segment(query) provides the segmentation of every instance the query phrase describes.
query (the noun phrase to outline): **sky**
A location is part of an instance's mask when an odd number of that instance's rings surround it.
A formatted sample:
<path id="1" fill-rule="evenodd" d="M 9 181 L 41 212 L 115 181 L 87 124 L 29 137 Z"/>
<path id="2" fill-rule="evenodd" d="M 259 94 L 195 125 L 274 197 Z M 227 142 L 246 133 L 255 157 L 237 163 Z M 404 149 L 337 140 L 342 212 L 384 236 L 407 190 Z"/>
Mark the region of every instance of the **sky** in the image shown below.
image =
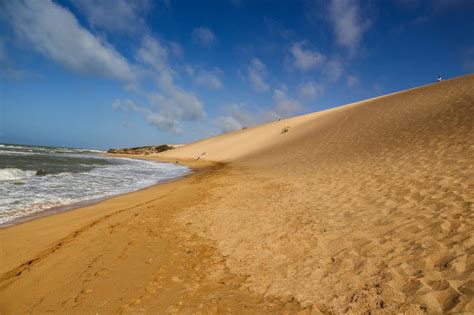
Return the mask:
<path id="1" fill-rule="evenodd" d="M 236 0 L 202 1 L 152 0 L 0 0 L 0 143 L 9 143 L 94 148 L 100 149 L 169 143 L 184 143 L 278 119 L 322 110 L 361 100 L 434 82 L 439 75 L 446 79 L 474 72 L 474 0 L 395 0 L 391 1 L 331 0 L 272 1 Z"/>

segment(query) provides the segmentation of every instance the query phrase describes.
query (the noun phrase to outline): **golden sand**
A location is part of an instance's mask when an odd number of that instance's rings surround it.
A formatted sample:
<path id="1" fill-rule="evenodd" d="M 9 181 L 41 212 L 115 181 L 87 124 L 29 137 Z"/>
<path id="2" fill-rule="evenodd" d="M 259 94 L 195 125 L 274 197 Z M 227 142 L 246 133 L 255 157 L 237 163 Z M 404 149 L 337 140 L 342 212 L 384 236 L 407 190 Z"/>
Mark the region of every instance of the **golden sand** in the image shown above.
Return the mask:
<path id="1" fill-rule="evenodd" d="M 108 200 L 92 206 L 39 219 L 1 230 L 0 309 L 1 313 L 118 313 L 297 313 L 413 313 L 474 312 L 474 74 L 321 112 L 270 123 L 193 143 L 147 158 L 185 163 L 197 170 L 186 178 Z"/>

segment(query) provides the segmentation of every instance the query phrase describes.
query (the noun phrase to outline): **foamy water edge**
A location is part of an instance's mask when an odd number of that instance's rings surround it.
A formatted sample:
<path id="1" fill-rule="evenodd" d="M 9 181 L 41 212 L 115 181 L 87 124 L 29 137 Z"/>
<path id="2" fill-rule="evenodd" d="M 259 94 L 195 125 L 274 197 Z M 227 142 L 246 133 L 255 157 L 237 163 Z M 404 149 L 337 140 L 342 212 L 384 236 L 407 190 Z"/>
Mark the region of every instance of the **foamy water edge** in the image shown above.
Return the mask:
<path id="1" fill-rule="evenodd" d="M 100 168 L 96 168 L 92 171 L 79 174 L 61 173 L 38 177 L 35 171 L 10 168 L 0 169 L 0 182 L 11 182 L 11 190 L 15 189 L 15 181 L 28 180 L 28 184 L 32 185 L 32 181 L 46 180 L 57 181 L 64 191 L 72 190 L 72 188 L 82 184 L 86 186 L 92 184 L 96 185 L 97 190 L 85 191 L 83 196 L 77 196 L 81 191 L 76 189 L 74 197 L 70 198 L 48 196 L 48 198 L 38 198 L 38 202 L 32 202 L 15 209 L 3 207 L 0 219 L 0 226 L 9 226 L 29 219 L 76 208 L 120 195 L 137 191 L 158 184 L 183 177 L 191 172 L 189 168 L 185 166 L 133 158 L 111 157 L 96 156 L 97 158 L 116 159 L 123 161 L 130 161 L 130 164 L 123 164 Z M 148 177 L 142 180 L 143 173 L 137 172 L 136 176 L 129 171 L 128 167 L 148 172 Z M 112 178 L 122 186 L 116 187 L 113 182 L 107 187 L 108 182 L 100 181 L 108 177 Z M 113 176 L 120 168 L 125 176 L 122 184 L 119 178 Z M 22 184 L 17 187 L 17 195 L 21 194 Z M 4 200 L 4 205 L 9 203 L 7 198 L 13 198 L 8 195 Z M 135 181 L 130 181 L 133 177 Z"/>

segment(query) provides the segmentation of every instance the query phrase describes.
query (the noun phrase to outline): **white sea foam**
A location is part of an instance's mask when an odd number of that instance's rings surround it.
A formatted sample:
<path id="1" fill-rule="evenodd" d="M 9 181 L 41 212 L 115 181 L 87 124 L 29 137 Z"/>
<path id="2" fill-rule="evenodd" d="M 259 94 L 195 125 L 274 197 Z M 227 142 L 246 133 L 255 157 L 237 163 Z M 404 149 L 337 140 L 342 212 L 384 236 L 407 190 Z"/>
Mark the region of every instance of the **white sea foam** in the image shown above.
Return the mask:
<path id="1" fill-rule="evenodd" d="M 96 199 L 133 191 L 170 179 L 184 175 L 189 172 L 188 168 L 179 165 L 132 159 L 120 159 L 87 155 L 88 158 L 100 160 L 108 160 L 110 164 L 95 165 L 92 170 L 81 172 L 63 172 L 41 176 L 36 176 L 36 170 L 23 170 L 15 168 L 8 168 L 0 169 L 0 217 L 0 224 L 37 212 L 43 211 L 54 207 L 73 204 L 78 202 Z M 67 156 L 76 156 L 75 153 Z"/>
<path id="2" fill-rule="evenodd" d="M 8 145 L 0 144 L 0 147 L 8 149 L 22 149 L 26 148 L 26 146 L 10 145 Z"/>
<path id="3" fill-rule="evenodd" d="M 0 181 L 8 181 L 24 179 L 36 175 L 36 171 L 27 170 L 23 170 L 15 168 L 7 168 L 3 169 L 0 169 Z"/>
<path id="4" fill-rule="evenodd" d="M 73 148 L 57 147 L 46 147 L 34 146 L 20 145 L 0 144 L 0 149 L 1 149 L 0 153 L 9 152 L 13 152 L 12 150 L 18 149 L 30 152 L 42 153 L 105 153 L 106 151 L 99 150 L 95 149 Z"/>

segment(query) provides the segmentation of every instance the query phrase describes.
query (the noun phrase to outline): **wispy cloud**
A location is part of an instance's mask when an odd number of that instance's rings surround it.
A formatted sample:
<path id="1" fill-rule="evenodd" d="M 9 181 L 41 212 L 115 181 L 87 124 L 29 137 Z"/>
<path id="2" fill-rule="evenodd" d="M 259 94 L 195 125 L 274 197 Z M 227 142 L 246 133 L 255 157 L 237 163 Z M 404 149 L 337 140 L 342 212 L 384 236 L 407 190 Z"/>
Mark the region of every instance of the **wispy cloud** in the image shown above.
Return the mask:
<path id="1" fill-rule="evenodd" d="M 246 76 L 252 87 L 256 91 L 260 92 L 265 91 L 269 91 L 270 87 L 266 82 L 265 78 L 267 73 L 266 66 L 259 58 L 253 57 L 250 63 L 246 70 Z"/>
<path id="2" fill-rule="evenodd" d="M 225 133 L 241 129 L 243 128 L 243 125 L 237 120 L 234 117 L 230 116 L 221 116 L 214 120 L 213 125 L 218 128 L 221 132 Z"/>
<path id="3" fill-rule="evenodd" d="M 136 59 L 144 65 L 150 65 L 155 72 L 151 74 L 156 79 L 156 90 L 146 93 L 148 99 L 151 107 L 145 111 L 138 111 L 144 114 L 147 122 L 158 127 L 163 130 L 170 130 L 176 132 L 180 132 L 179 121 L 196 121 L 204 119 L 206 116 L 202 103 L 196 95 L 190 91 L 185 90 L 175 83 L 174 78 L 175 71 L 169 64 L 168 56 L 171 48 L 165 45 L 158 40 L 148 36 L 143 39 L 141 47 L 137 50 Z"/>
<path id="4" fill-rule="evenodd" d="M 209 28 L 205 27 L 198 27 L 193 30 L 191 35 L 194 42 L 203 46 L 208 46 L 212 44 L 216 41 L 216 37 L 214 33 Z"/>
<path id="5" fill-rule="evenodd" d="M 214 120 L 214 126 L 220 129 L 221 132 L 226 132 L 240 129 L 244 127 L 249 127 L 254 125 L 287 117 L 301 112 L 303 108 L 299 101 L 289 96 L 285 85 L 280 88 L 274 90 L 272 97 L 273 103 L 271 108 L 267 109 L 263 109 L 261 108 L 250 110 L 242 104 L 231 104 L 226 106 L 224 115 Z"/>
<path id="6" fill-rule="evenodd" d="M 170 57 L 182 54 L 181 48 L 178 44 L 171 42 L 162 42 L 148 35 L 144 36 L 135 54 L 135 63 L 131 62 L 123 56 L 108 42 L 95 36 L 89 31 L 81 26 L 73 14 L 65 8 L 51 1 L 24 0 L 8 2 L 4 5 L 5 9 L 4 14 L 19 38 L 24 41 L 33 49 L 48 58 L 75 72 L 99 76 L 118 80 L 127 85 L 139 86 L 142 79 L 146 77 L 155 79 L 156 86 L 150 91 L 143 91 L 138 86 L 135 90 L 141 97 L 145 96 L 148 100 L 147 105 L 138 105 L 132 100 L 117 100 L 113 103 L 114 108 L 129 112 L 134 112 L 142 114 L 147 122 L 163 130 L 180 132 L 180 121 L 195 121 L 202 120 L 206 115 L 203 104 L 193 92 L 184 89 L 175 82 L 176 70 L 169 64 Z M 129 2 L 125 3 L 119 2 L 115 3 L 120 9 L 114 8 L 114 12 L 118 12 L 127 19 L 137 19 L 138 6 L 148 5 L 146 1 Z M 107 28 L 120 28 L 121 26 L 112 21 L 106 20 L 100 26 Z M 99 0 L 97 4 L 99 9 L 98 14 L 110 4 Z M 86 7 L 93 3 L 85 1 L 82 5 Z M 214 86 L 219 83 L 210 81 Z"/>
<path id="7" fill-rule="evenodd" d="M 350 88 L 357 86 L 359 83 L 359 77 L 358 77 L 354 75 L 348 75 L 346 79 L 346 85 Z"/>
<path id="8" fill-rule="evenodd" d="M 314 81 L 310 81 L 299 85 L 299 94 L 300 98 L 309 100 L 313 100 L 319 97 L 323 94 L 325 89 L 323 85 L 319 84 Z"/>
<path id="9" fill-rule="evenodd" d="M 216 67 L 211 70 L 207 70 L 197 67 L 187 66 L 186 69 L 187 74 L 191 77 L 196 85 L 209 88 L 209 89 L 216 90 L 220 89 L 223 85 L 221 79 L 223 72 L 220 68 Z"/>
<path id="10" fill-rule="evenodd" d="M 161 113 L 152 111 L 150 108 L 144 107 L 137 104 L 131 99 L 119 100 L 121 99 L 116 99 L 112 104 L 112 106 L 115 110 L 123 112 L 127 114 L 134 113 L 141 113 L 144 117 L 146 122 L 151 125 L 157 127 L 162 130 L 172 131 L 177 134 L 180 134 L 182 130 L 181 129 L 177 120 L 169 116 L 163 115 Z M 125 126 L 130 126 L 126 120 L 124 123 Z"/>
<path id="11" fill-rule="evenodd" d="M 171 70 L 168 65 L 168 48 L 162 43 L 158 40 L 150 36 L 143 37 L 141 45 L 138 49 L 136 53 L 136 59 L 140 62 L 153 68 L 157 71 L 163 74 L 170 75 Z"/>
<path id="12" fill-rule="evenodd" d="M 224 111 L 224 115 L 219 117 L 214 120 L 213 125 L 218 128 L 220 132 L 227 132 L 236 130 L 255 125 L 261 120 L 261 113 L 255 114 L 248 110 L 244 104 L 233 103 L 226 106 Z"/>
<path id="13" fill-rule="evenodd" d="M 326 57 L 317 50 L 313 50 L 308 47 L 308 42 L 304 41 L 302 42 L 295 43 L 290 47 L 290 52 L 293 58 L 294 67 L 302 71 L 307 71 L 314 70 L 325 62 Z"/>
<path id="14" fill-rule="evenodd" d="M 252 126 L 258 123 L 258 119 L 255 114 L 253 114 L 242 104 L 233 103 L 227 106 L 225 110 L 225 115 L 217 118 L 213 123 L 220 131 L 225 132 L 241 129 L 244 127 Z"/>
<path id="15" fill-rule="evenodd" d="M 366 17 L 362 17 L 360 6 L 356 0 L 330 0 L 328 11 L 330 21 L 335 33 L 337 42 L 340 45 L 350 50 L 353 54 L 360 44 L 363 36 L 369 27 L 370 22 Z"/>
<path id="16" fill-rule="evenodd" d="M 25 42 L 34 50 L 73 71 L 86 74 L 90 74 L 125 81 L 134 81 L 136 77 L 132 67 L 125 58 L 112 47 L 109 43 L 96 37 L 80 25 L 75 17 L 66 9 L 51 1 L 18 0 L 20 1 L 7 1 L 3 6 L 7 20 L 11 25 L 18 37 Z"/>
<path id="17" fill-rule="evenodd" d="M 339 80 L 343 73 L 344 69 L 344 67 L 341 61 L 337 58 L 332 58 L 326 63 L 325 64 L 323 68 L 323 77 L 328 81 L 331 83 L 337 82 Z"/>
<path id="18" fill-rule="evenodd" d="M 271 111 L 275 118 L 285 118 L 290 116 L 301 111 L 303 106 L 295 99 L 288 96 L 287 88 L 285 86 L 279 89 L 275 89 L 272 98 L 274 102 L 274 107 Z"/>
<path id="19" fill-rule="evenodd" d="M 82 12 L 91 26 L 101 28 L 111 32 L 129 33 L 130 34 L 135 33 L 140 30 L 146 28 L 145 22 L 143 18 L 144 14 L 150 9 L 151 5 L 150 0 L 116 0 L 112 1 L 106 0 L 72 0 L 73 5 Z"/>
<path id="20" fill-rule="evenodd" d="M 297 42 L 292 45 L 289 50 L 291 58 L 291 67 L 304 72 L 309 72 L 319 70 L 324 80 L 330 83 L 333 83 L 339 80 L 343 72 L 344 68 L 343 64 L 337 56 L 329 57 L 311 47 L 311 43 L 306 40 L 301 42 Z"/>
<path id="21" fill-rule="evenodd" d="M 69 10 L 51 1 L 24 0 L 8 2 L 4 5 L 5 10 L 4 14 L 16 33 L 17 37 L 37 52 L 74 72 L 104 77 L 121 81 L 127 86 L 135 86 L 134 92 L 148 100 L 146 105 L 138 105 L 132 100 L 116 100 L 113 104 L 114 108 L 123 111 L 142 114 L 147 122 L 161 129 L 178 133 L 180 129 L 181 121 L 196 121 L 204 119 L 206 115 L 203 104 L 194 93 L 183 88 L 175 82 L 176 71 L 170 64 L 170 57 L 176 56 L 177 46 L 170 42 L 162 42 L 148 35 L 144 36 L 140 45 L 136 52 L 134 62 L 130 61 L 123 56 L 108 42 L 95 36 L 89 31 L 81 26 L 78 21 Z M 145 78 L 152 79 L 156 82 L 155 87 L 148 91 L 143 91 L 140 85 Z"/>

